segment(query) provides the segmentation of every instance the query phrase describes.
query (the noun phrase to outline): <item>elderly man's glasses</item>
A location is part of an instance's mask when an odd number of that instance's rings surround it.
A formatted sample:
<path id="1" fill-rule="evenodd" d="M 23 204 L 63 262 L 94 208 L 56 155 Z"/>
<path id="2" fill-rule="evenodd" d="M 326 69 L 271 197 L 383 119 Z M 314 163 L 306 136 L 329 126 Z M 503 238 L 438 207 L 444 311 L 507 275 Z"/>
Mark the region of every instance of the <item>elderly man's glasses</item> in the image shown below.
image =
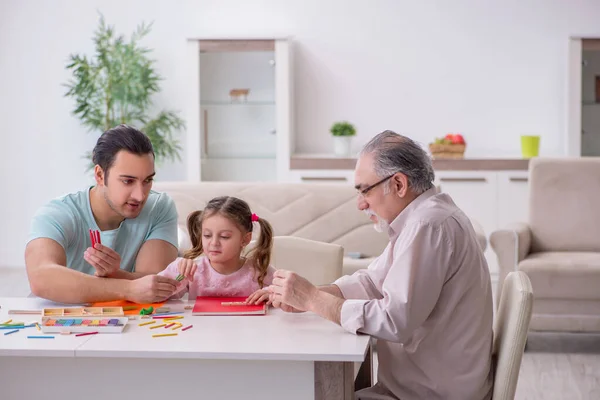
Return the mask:
<path id="1" fill-rule="evenodd" d="M 358 187 L 355 188 L 358 190 L 358 194 L 364 196 L 370 191 L 374 188 L 388 180 L 393 177 L 396 173 L 394 173 L 367 187 L 363 189 L 361 189 Z"/>

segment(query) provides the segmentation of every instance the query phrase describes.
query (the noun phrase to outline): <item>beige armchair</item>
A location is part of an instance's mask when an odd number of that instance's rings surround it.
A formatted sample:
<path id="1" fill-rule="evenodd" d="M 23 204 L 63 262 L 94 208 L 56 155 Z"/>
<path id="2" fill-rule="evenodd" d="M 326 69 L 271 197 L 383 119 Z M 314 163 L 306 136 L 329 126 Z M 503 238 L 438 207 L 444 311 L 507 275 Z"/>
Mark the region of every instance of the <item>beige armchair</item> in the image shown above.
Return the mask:
<path id="1" fill-rule="evenodd" d="M 315 285 L 326 285 L 330 284 L 342 276 L 343 258 L 344 251 L 342 246 L 334 244 L 315 241 L 298 237 L 288 236 L 276 236 L 273 243 L 272 262 L 275 268 L 289 270 L 295 272 L 304 277 Z"/>
<path id="2" fill-rule="evenodd" d="M 497 292 L 499 296 L 502 291 L 502 283 L 509 272 L 519 270 L 527 273 L 531 281 L 535 297 L 531 327 L 531 331 L 600 332 L 600 158 L 561 158 L 557 159 L 532 159 L 529 168 L 529 221 L 514 224 L 491 234 L 490 244 L 497 256 L 500 273 Z"/>

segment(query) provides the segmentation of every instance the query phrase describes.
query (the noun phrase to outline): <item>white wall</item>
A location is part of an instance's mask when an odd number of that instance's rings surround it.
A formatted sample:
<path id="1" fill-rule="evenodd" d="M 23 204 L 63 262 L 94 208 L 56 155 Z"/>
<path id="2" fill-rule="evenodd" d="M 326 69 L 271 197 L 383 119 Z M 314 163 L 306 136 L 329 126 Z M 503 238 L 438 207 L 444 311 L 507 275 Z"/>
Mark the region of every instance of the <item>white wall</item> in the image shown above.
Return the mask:
<path id="1" fill-rule="evenodd" d="M 382 129 L 393 129 L 425 142 L 447 132 L 462 132 L 468 141 L 467 156 L 507 155 L 519 156 L 519 135 L 526 132 L 542 134 L 541 155 L 564 154 L 560 146 L 565 142 L 567 39 L 570 35 L 600 36 L 600 3 L 592 0 L 457 0 L 453 1 L 375 0 L 294 0 L 217 0 L 161 1 L 141 0 L 63 1 L 1 0 L 0 5 L 0 117 L 2 132 L 0 167 L 0 186 L 3 192 L 0 214 L 0 265 L 21 265 L 28 222 L 35 209 L 52 197 L 84 187 L 92 181 L 83 172 L 84 162 L 79 156 L 92 147 L 97 135 L 88 134 L 70 114 L 73 103 L 62 97 L 68 74 L 64 68 L 69 52 L 92 52 L 91 36 L 97 25 L 97 10 L 120 32 L 128 33 L 142 20 L 155 22 L 153 31 L 147 40 L 164 78 L 162 93 L 156 99 L 156 105 L 184 111 L 188 84 L 185 80 L 186 38 L 208 36 L 292 36 L 294 40 L 297 152 L 330 152 L 332 143 L 327 130 L 334 121 L 348 118 L 358 129 L 355 149 Z M 184 163 L 160 167 L 158 180 L 186 179 Z"/>

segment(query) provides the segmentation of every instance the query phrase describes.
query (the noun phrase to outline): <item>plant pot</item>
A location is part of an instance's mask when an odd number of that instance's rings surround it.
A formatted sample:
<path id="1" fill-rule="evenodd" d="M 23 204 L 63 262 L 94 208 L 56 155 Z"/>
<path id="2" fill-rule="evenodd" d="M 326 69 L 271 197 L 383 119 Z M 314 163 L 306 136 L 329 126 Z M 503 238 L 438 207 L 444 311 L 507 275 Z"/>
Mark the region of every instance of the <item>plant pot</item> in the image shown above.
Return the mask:
<path id="1" fill-rule="evenodd" d="M 351 146 L 352 136 L 333 136 L 334 144 L 334 154 L 339 157 L 347 157 L 351 155 Z"/>

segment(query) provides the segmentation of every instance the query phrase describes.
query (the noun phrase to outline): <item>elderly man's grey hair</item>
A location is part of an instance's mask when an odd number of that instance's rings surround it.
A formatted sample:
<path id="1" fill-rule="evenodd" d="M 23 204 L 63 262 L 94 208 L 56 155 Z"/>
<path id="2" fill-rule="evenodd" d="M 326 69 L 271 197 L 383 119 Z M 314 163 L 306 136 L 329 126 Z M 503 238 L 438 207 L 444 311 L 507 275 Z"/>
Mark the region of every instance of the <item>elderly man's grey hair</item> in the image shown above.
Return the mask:
<path id="1" fill-rule="evenodd" d="M 433 187 L 433 183 L 435 176 L 431 160 L 429 156 L 421 146 L 411 139 L 389 130 L 387 130 L 372 138 L 364 147 L 361 151 L 359 155 L 369 154 L 373 154 L 374 158 L 374 166 L 376 174 L 382 179 L 395 173 L 400 172 L 407 176 L 409 186 L 415 193 L 420 194 Z M 389 188 L 387 181 L 386 184 L 386 192 Z"/>

